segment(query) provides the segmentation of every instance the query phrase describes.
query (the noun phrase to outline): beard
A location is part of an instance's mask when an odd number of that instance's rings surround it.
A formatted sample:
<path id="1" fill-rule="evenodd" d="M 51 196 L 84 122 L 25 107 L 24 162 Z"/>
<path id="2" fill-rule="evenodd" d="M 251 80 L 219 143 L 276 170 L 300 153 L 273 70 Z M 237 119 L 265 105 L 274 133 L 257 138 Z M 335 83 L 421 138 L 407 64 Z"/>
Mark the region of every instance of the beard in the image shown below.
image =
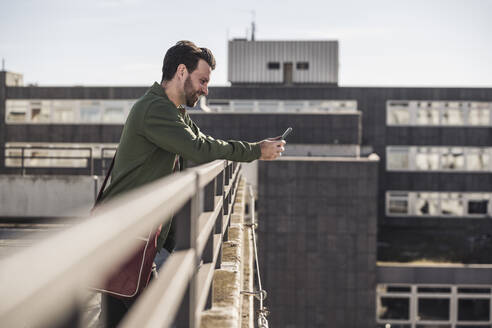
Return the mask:
<path id="1" fill-rule="evenodd" d="M 195 106 L 197 102 L 199 97 L 198 92 L 194 91 L 192 83 L 190 78 L 189 75 L 185 81 L 184 88 L 186 104 L 186 106 L 190 107 L 194 107 Z"/>

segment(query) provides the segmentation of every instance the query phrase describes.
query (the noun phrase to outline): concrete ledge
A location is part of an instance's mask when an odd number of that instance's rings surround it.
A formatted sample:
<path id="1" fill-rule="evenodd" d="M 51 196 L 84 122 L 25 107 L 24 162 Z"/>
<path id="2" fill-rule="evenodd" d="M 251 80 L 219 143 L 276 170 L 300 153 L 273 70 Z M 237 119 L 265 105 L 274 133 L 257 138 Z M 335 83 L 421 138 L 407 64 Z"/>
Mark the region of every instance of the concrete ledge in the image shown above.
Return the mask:
<path id="1" fill-rule="evenodd" d="M 201 327 L 206 328 L 230 328 L 249 327 L 254 328 L 253 320 L 254 314 L 253 300 L 252 296 L 242 296 L 241 289 L 252 290 L 252 275 L 253 269 L 251 256 L 252 252 L 249 238 L 250 234 L 249 228 L 244 228 L 245 193 L 245 179 L 241 179 L 237 191 L 228 234 L 228 240 L 222 244 L 222 263 L 220 269 L 215 270 L 213 279 L 212 302 L 212 308 L 202 312 L 201 321 Z"/>

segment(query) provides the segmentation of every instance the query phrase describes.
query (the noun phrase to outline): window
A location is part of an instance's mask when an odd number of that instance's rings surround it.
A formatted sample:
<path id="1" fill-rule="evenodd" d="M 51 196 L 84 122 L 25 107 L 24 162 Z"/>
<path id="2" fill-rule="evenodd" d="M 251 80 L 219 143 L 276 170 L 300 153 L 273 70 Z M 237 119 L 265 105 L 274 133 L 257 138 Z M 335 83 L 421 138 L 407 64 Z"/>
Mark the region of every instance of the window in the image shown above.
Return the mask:
<path id="1" fill-rule="evenodd" d="M 465 160 L 464 149 L 459 147 L 455 147 L 451 148 L 443 148 L 441 157 L 442 161 L 442 169 L 449 170 L 464 170 Z"/>
<path id="2" fill-rule="evenodd" d="M 410 122 L 410 113 L 408 109 L 409 108 L 401 107 L 395 107 L 397 108 L 392 108 L 387 111 L 387 124 L 390 125 L 408 125 Z"/>
<path id="3" fill-rule="evenodd" d="M 419 171 L 442 171 L 447 172 L 452 171 L 463 172 L 467 171 L 476 172 L 492 172 L 492 166 L 490 160 L 492 152 L 492 147 L 452 147 L 438 146 L 440 147 L 427 146 L 423 147 L 419 146 L 387 146 L 387 152 L 386 156 L 387 166 L 387 170 L 392 171 L 404 170 Z"/>
<path id="4" fill-rule="evenodd" d="M 428 108 L 427 103 L 420 103 L 418 104 L 417 113 L 417 125 L 438 125 L 439 121 L 439 110 L 436 108 L 429 107 Z"/>
<path id="5" fill-rule="evenodd" d="M 419 298 L 418 303 L 418 319 L 424 321 L 444 321 L 449 320 L 450 316 L 450 299 L 438 298 Z"/>
<path id="6" fill-rule="evenodd" d="M 442 125 L 463 125 L 465 121 L 465 112 L 464 108 L 462 108 L 458 102 L 447 103 L 447 106 L 444 107 L 442 111 Z"/>
<path id="7" fill-rule="evenodd" d="M 396 191 L 388 191 L 386 194 L 386 216 L 422 216 L 447 217 L 470 218 L 483 218 L 490 217 L 489 201 L 492 195 L 492 193 L 454 192 L 418 192 Z"/>
<path id="8" fill-rule="evenodd" d="M 475 126 L 490 126 L 491 122 L 490 121 L 490 116 L 492 105 L 492 103 L 480 103 L 476 102 L 470 104 L 470 107 L 468 117 L 468 121 L 470 125 Z"/>
<path id="9" fill-rule="evenodd" d="M 420 216 L 420 215 L 439 216 L 439 194 L 435 192 L 423 192 L 421 193 L 417 193 L 416 196 L 417 198 L 415 204 L 416 206 L 414 210 L 415 213 Z"/>
<path id="10" fill-rule="evenodd" d="M 81 101 L 80 108 L 80 118 L 81 122 L 94 123 L 100 123 L 101 121 L 101 113 L 100 102 L 98 101 Z"/>
<path id="11" fill-rule="evenodd" d="M 280 68 L 280 63 L 278 62 L 268 62 L 267 67 L 268 69 L 273 70 L 279 70 Z"/>
<path id="12" fill-rule="evenodd" d="M 428 285 L 409 285 L 405 287 L 396 285 L 394 289 L 392 285 L 381 284 L 377 285 L 377 327 L 400 327 L 439 328 L 490 327 L 492 322 L 490 314 L 491 302 L 490 286 L 486 286 Z"/>
<path id="13" fill-rule="evenodd" d="M 459 298 L 458 303 L 458 321 L 490 321 L 490 300 L 488 299 Z"/>
<path id="14" fill-rule="evenodd" d="M 457 193 L 440 193 L 441 203 L 441 214 L 444 216 L 464 216 L 464 203 L 461 197 L 461 194 Z"/>
<path id="15" fill-rule="evenodd" d="M 408 208 L 409 202 L 408 197 L 408 193 L 404 192 L 389 192 L 388 195 L 387 201 L 389 205 L 388 206 L 388 213 L 391 214 L 395 214 L 399 215 L 404 214 L 408 214 Z"/>
<path id="16" fill-rule="evenodd" d="M 29 102 L 27 101 L 19 100 L 21 101 L 15 100 L 7 100 L 6 103 L 6 122 L 9 123 L 16 123 L 25 122 L 28 118 L 27 119 L 27 114 L 29 106 Z"/>
<path id="17" fill-rule="evenodd" d="M 410 300 L 407 296 L 406 298 L 400 297 L 381 297 L 380 302 L 380 310 L 378 313 L 378 319 L 384 319 L 409 320 L 409 306 Z"/>
<path id="18" fill-rule="evenodd" d="M 490 157 L 486 148 L 469 148 L 467 155 L 467 170 L 472 171 L 487 171 L 490 165 Z"/>
<path id="19" fill-rule="evenodd" d="M 43 124 L 47 123 L 70 124 L 99 124 L 103 123 L 114 124 L 123 124 L 125 120 L 129 110 L 135 102 L 134 100 L 85 100 L 65 99 L 63 100 L 7 100 L 6 105 L 6 122 L 10 124 Z"/>
<path id="20" fill-rule="evenodd" d="M 410 168 L 409 157 L 409 147 L 387 147 L 387 170 L 406 170 Z"/>
<path id="21" fill-rule="evenodd" d="M 468 101 L 427 101 L 405 100 L 389 100 L 386 105 L 387 113 L 387 125 L 441 126 L 491 126 L 492 102 Z"/>
<path id="22" fill-rule="evenodd" d="M 416 163 L 416 170 L 422 170 L 426 171 L 431 170 L 437 170 L 439 167 L 439 148 L 433 147 L 417 147 L 417 151 L 415 159 Z"/>
<path id="23" fill-rule="evenodd" d="M 309 62 L 297 62 L 296 65 L 297 70 L 308 70 L 309 68 Z"/>

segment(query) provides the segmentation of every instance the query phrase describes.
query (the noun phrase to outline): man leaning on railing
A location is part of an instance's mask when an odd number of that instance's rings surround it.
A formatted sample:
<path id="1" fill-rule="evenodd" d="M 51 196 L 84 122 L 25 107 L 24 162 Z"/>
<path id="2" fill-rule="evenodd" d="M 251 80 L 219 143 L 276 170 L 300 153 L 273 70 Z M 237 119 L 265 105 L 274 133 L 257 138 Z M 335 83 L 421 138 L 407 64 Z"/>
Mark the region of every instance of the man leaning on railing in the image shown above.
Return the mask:
<path id="1" fill-rule="evenodd" d="M 215 139 L 202 133 L 186 112 L 184 105 L 193 107 L 201 95 L 207 95 L 211 71 L 215 68 L 215 60 L 210 50 L 206 48 L 200 48 L 190 41 L 179 41 L 176 45 L 170 48 L 164 57 L 161 84 L 155 82 L 151 87 L 133 106 L 124 127 L 112 169 L 110 185 L 103 192 L 100 203 L 106 202 L 115 196 L 165 176 L 182 168 L 183 158 L 200 164 L 218 159 L 224 159 L 241 162 L 250 162 L 257 159 L 266 160 L 275 160 L 284 150 L 285 141 L 272 138 L 253 143 L 232 140 L 226 141 Z M 116 326 L 134 302 L 136 297 L 128 298 L 115 297 L 111 294 L 103 293 L 100 322 L 106 327 Z M 156 244 L 157 251 L 162 253 L 155 258 L 162 263 L 164 249 L 171 252 L 175 247 L 173 221 L 160 228 Z"/>

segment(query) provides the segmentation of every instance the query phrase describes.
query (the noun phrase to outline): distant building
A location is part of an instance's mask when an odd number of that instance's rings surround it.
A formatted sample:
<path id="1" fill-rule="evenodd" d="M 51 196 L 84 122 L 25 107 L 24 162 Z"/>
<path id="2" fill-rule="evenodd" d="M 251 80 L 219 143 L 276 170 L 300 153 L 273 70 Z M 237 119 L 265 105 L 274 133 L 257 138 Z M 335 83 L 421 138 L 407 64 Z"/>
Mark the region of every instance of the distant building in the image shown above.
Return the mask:
<path id="1" fill-rule="evenodd" d="M 251 84 L 292 85 L 307 85 L 311 84 L 338 85 L 338 41 L 249 41 L 245 39 L 235 39 L 228 42 L 228 78 L 232 85 Z"/>

